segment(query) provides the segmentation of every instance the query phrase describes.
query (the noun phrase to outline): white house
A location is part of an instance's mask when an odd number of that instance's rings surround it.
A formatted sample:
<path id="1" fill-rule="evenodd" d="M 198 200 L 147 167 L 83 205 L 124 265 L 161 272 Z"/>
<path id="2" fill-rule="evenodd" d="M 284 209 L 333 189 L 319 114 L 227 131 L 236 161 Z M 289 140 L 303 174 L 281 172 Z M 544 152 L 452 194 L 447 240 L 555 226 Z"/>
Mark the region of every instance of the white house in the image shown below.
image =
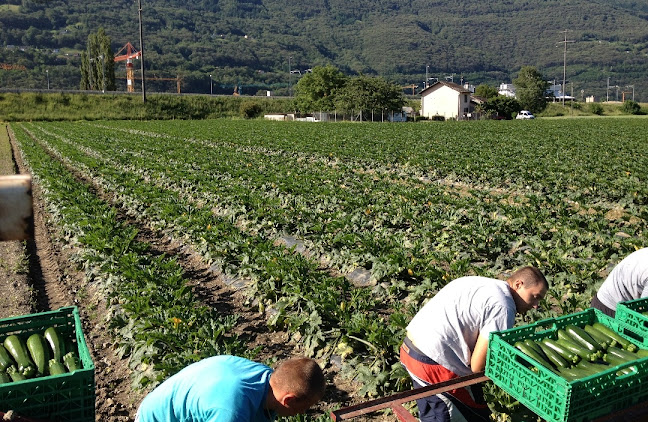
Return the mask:
<path id="1" fill-rule="evenodd" d="M 501 83 L 498 90 L 498 94 L 501 95 L 512 98 L 516 98 L 516 90 L 514 85 L 512 84 Z"/>
<path id="2" fill-rule="evenodd" d="M 442 81 L 437 81 L 425 89 L 421 93 L 421 116 L 431 119 L 435 116 L 442 116 L 445 120 L 450 119 L 463 120 L 469 118 L 471 111 L 471 94 L 470 90 L 452 82 Z"/>

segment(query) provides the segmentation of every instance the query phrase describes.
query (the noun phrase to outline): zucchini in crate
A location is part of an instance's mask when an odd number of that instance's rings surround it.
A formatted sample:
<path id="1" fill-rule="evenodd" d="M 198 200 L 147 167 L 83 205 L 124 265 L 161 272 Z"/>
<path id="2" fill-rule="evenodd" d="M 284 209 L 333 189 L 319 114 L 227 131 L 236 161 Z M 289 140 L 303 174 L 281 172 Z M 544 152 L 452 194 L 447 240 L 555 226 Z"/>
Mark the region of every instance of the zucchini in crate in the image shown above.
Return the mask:
<path id="1" fill-rule="evenodd" d="M 34 364 L 29 357 L 26 347 L 21 339 L 16 335 L 9 335 L 4 342 L 4 346 L 16 362 L 18 366 L 18 371 L 27 378 L 34 376 L 36 372 L 36 369 Z"/>
<path id="2" fill-rule="evenodd" d="M 16 382 L 21 381 L 27 379 L 23 373 L 18 370 L 15 366 L 10 366 L 7 370 L 7 374 L 9 375 L 13 382 Z"/>
<path id="3" fill-rule="evenodd" d="M 9 367 L 16 364 L 10 356 L 8 352 L 2 344 L 0 344 L 0 371 L 4 371 Z"/>
<path id="4" fill-rule="evenodd" d="M 596 341 L 597 341 L 602 348 L 606 350 L 610 347 L 616 346 L 617 342 L 613 339 L 592 326 L 588 324 L 584 326 L 584 330 Z"/>
<path id="5" fill-rule="evenodd" d="M 576 353 L 563 346 L 556 341 L 548 337 L 547 338 L 542 339 L 542 343 L 547 347 L 553 350 L 565 359 L 568 363 L 573 364 L 578 363 L 582 358 Z"/>
<path id="6" fill-rule="evenodd" d="M 635 353 L 631 352 L 627 350 L 615 347 L 610 347 L 607 352 L 605 358 L 615 358 L 616 360 L 620 360 L 624 362 L 628 362 L 640 359 L 640 356 Z"/>
<path id="7" fill-rule="evenodd" d="M 50 375 L 54 376 L 57 375 L 65 374 L 66 370 L 63 364 L 55 359 L 50 359 L 48 363 L 48 367 Z"/>
<path id="8" fill-rule="evenodd" d="M 68 352 L 63 358 L 63 362 L 65 367 L 66 367 L 69 372 L 74 372 L 75 370 L 82 369 L 82 366 L 78 358 L 74 352 Z"/>
<path id="9" fill-rule="evenodd" d="M 45 338 L 40 334 L 34 333 L 27 339 L 27 347 L 33 361 L 36 365 L 39 375 L 46 375 L 48 372 L 48 363 L 50 359 L 50 355 L 49 346 L 46 342 Z"/>
<path id="10" fill-rule="evenodd" d="M 0 384 L 2 384 L 12 382 L 11 378 L 9 376 L 6 372 L 2 371 L 0 371 Z"/>
<path id="11" fill-rule="evenodd" d="M 584 346 L 588 351 L 592 353 L 596 353 L 598 357 L 602 357 L 603 353 L 603 349 L 584 329 L 573 324 L 568 324 L 565 328 L 565 332 L 570 336 L 573 341 L 579 345 Z"/>
<path id="12" fill-rule="evenodd" d="M 538 343 L 544 353 L 555 367 L 559 369 L 562 368 L 568 368 L 572 365 L 555 350 L 548 346 L 543 342 L 540 343 Z"/>
<path id="13" fill-rule="evenodd" d="M 55 327 L 48 327 L 43 334 L 45 338 L 48 342 L 52 351 L 52 358 L 58 361 L 58 362 L 62 362 L 63 357 L 65 354 L 65 344 L 64 340 L 60 335 Z"/>
<path id="14" fill-rule="evenodd" d="M 549 360 L 542 350 L 537 345 L 539 352 L 534 347 L 530 345 L 525 341 L 517 341 L 514 346 L 527 356 L 535 360 L 540 364 L 549 369 L 554 370 L 554 366 Z"/>
<path id="15" fill-rule="evenodd" d="M 559 338 L 555 342 L 573 353 L 577 354 L 582 360 L 591 361 L 595 361 L 599 358 L 596 353 L 590 353 L 585 347 L 578 344 L 574 342 L 568 334 L 563 330 L 559 329 L 557 333 Z"/>
<path id="16" fill-rule="evenodd" d="M 599 322 L 595 322 L 592 326 L 604 334 L 613 339 L 622 347 L 630 352 L 634 352 L 638 349 L 636 345 L 632 343 L 627 339 L 608 327 L 604 325 Z"/>

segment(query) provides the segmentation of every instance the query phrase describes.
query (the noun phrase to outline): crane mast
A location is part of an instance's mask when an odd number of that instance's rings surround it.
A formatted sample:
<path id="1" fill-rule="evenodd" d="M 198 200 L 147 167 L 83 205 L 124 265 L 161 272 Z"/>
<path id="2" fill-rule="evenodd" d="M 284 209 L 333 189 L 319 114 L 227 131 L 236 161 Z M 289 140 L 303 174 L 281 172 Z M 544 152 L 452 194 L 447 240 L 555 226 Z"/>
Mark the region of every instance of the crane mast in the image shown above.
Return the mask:
<path id="1" fill-rule="evenodd" d="M 126 61 L 126 67 L 127 92 L 134 92 L 134 87 L 135 79 L 134 72 L 133 59 L 140 58 L 142 52 L 135 49 L 130 42 L 127 42 L 117 53 L 114 58 L 114 61 L 117 62 Z"/>

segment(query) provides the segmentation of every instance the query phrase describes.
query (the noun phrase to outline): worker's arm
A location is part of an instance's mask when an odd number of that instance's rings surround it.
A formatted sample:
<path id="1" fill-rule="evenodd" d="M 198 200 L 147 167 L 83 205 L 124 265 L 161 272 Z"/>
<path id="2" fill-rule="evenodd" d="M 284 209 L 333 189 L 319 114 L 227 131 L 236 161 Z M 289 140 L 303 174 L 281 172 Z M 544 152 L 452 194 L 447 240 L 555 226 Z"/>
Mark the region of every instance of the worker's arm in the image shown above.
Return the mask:
<path id="1" fill-rule="evenodd" d="M 486 359 L 488 348 L 488 338 L 482 335 L 479 336 L 472 354 L 470 367 L 474 373 L 484 371 L 486 364 Z"/>

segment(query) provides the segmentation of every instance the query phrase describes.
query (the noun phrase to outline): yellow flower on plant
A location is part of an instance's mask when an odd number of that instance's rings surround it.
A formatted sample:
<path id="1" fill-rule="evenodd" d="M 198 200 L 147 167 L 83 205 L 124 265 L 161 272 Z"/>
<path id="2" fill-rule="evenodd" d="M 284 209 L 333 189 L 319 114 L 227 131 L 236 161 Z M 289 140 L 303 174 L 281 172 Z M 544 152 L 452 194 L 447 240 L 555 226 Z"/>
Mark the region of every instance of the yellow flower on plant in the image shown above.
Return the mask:
<path id="1" fill-rule="evenodd" d="M 182 320 L 176 317 L 173 317 L 171 320 L 174 326 L 174 329 L 178 329 L 178 327 L 182 322 Z"/>

